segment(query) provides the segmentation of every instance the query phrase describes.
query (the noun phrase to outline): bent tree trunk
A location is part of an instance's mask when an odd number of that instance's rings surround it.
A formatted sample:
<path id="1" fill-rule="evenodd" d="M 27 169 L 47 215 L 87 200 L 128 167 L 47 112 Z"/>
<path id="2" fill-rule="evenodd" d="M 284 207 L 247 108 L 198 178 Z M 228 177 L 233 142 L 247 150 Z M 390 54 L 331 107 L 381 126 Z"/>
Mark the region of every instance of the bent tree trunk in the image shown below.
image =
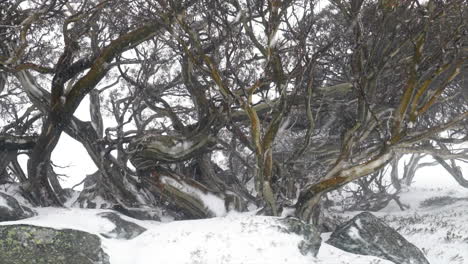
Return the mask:
<path id="1" fill-rule="evenodd" d="M 219 216 L 223 216 L 230 210 L 236 210 L 240 211 L 246 209 L 243 200 L 233 193 L 227 192 L 215 192 L 204 185 L 187 177 L 180 175 L 163 168 L 158 167 L 151 170 L 150 174 L 143 178 L 143 182 L 152 190 L 156 192 L 181 209 L 187 217 L 195 219 Z"/>
<path id="2" fill-rule="evenodd" d="M 95 199 L 101 198 L 107 201 L 110 207 L 113 203 L 119 203 L 125 206 L 136 206 L 140 204 L 154 204 L 155 198 L 148 194 L 137 192 L 137 181 L 133 178 L 125 174 L 109 155 L 100 155 L 106 152 L 105 147 L 99 143 L 102 139 L 102 135 L 98 135 L 100 128 L 94 126 L 88 122 L 83 122 L 72 116 L 69 122 L 63 128 L 66 133 L 84 146 L 91 158 L 100 171 L 94 178 L 95 185 L 85 189 L 80 195 L 78 202 L 82 207 L 92 207 Z M 33 76 L 25 71 L 16 74 L 23 88 L 34 104 L 42 113 L 48 113 L 50 106 L 50 94 L 36 83 Z M 60 200 L 56 195 L 54 189 L 58 189 L 56 184 L 53 190 L 47 182 L 40 188 L 48 190 L 48 194 L 52 201 L 45 202 L 43 198 L 40 204 L 60 204 Z M 31 202 L 36 204 L 40 199 L 36 195 Z"/>
<path id="3" fill-rule="evenodd" d="M 32 153 L 27 163 L 28 171 L 28 177 L 30 180 L 32 194 L 38 204 L 45 206 L 62 206 L 62 203 L 48 181 L 48 165 L 50 162 L 51 153 L 57 144 L 61 134 L 61 129 L 55 129 L 56 126 L 51 121 L 47 121 L 43 127 L 44 134 L 42 132 Z"/>
<path id="4" fill-rule="evenodd" d="M 141 205 L 156 205 L 161 201 L 157 198 L 161 196 L 175 204 L 193 218 L 202 218 L 222 214 L 223 210 L 232 209 L 241 210 L 245 209 L 245 201 L 233 192 L 227 191 L 212 190 L 185 177 L 166 171 L 167 178 L 175 180 L 161 183 L 153 179 L 146 181 L 149 191 L 145 188 L 139 188 L 138 180 L 129 173 L 125 164 L 120 164 L 109 154 L 104 145 L 100 143 L 104 140 L 99 133 L 101 129 L 100 125 L 81 121 L 71 116 L 69 123 L 63 128 L 66 133 L 83 145 L 100 171 L 87 177 L 85 189 L 81 193 L 77 201 L 81 207 L 110 207 L 115 203 L 128 207 L 137 207 Z M 202 130 L 192 135 L 188 138 L 156 136 L 148 134 L 137 139 L 129 146 L 129 151 L 134 154 L 131 159 L 138 171 L 147 170 L 157 163 L 171 163 L 184 161 L 200 155 L 211 147 L 214 143 L 214 139 Z M 18 76 L 26 91 L 34 91 L 28 95 L 34 98 L 35 105 L 44 112 L 48 111 L 49 94 L 36 83 L 30 74 L 25 73 Z M 94 101 L 91 105 L 94 115 L 99 114 L 99 109 L 94 109 L 98 103 Z M 211 209 L 209 201 L 216 201 L 217 207 Z M 96 200 L 104 200 L 103 204 L 97 205 Z M 182 186 L 190 186 L 190 193 L 187 188 L 177 189 Z M 213 173 L 208 177 L 212 179 L 217 175 Z M 56 194 L 51 187 L 50 192 Z M 199 197 L 195 194 L 204 194 Z M 221 206 L 219 201 L 224 201 Z M 208 197 L 212 199 L 200 199 Z M 163 189 L 158 187 L 167 186 Z"/>
<path id="5" fill-rule="evenodd" d="M 60 136 L 64 129 L 70 121 L 76 109 L 84 98 L 104 77 L 110 69 L 107 65 L 130 46 L 139 44 L 160 30 L 165 26 L 160 23 L 154 21 L 121 35 L 103 48 L 98 56 L 94 59 L 88 72 L 82 77 L 70 88 L 69 92 L 65 94 L 64 89 L 64 84 L 79 73 L 71 69 L 73 65 L 70 60 L 59 60 L 60 65 L 56 65 L 57 70 L 52 83 L 52 93 L 50 99 L 50 109 L 47 114 L 47 118 L 35 147 L 28 162 L 28 175 L 31 180 L 33 192 L 40 204 L 44 206 L 60 206 L 61 204 L 47 180 L 47 171 L 44 166 L 49 160 L 52 152 L 58 142 Z M 70 48 L 67 44 L 61 57 L 65 58 L 70 54 Z"/>
<path id="6" fill-rule="evenodd" d="M 138 207 L 142 205 L 153 205 L 156 201 L 155 197 L 138 189 L 138 181 L 128 170 L 125 164 L 120 164 L 113 156 L 108 153 L 103 145 L 98 143 L 103 139 L 98 136 L 97 132 L 89 122 L 83 122 L 76 119 L 73 119 L 70 127 L 65 131 L 74 138 L 83 144 L 99 171 L 91 175 L 88 175 L 85 181 L 86 186 L 81 193 L 77 201 L 81 207 L 95 207 L 95 200 L 104 200 L 106 204 L 102 204 L 103 208 L 108 208 L 113 206 L 113 204 L 119 204 L 128 207 Z"/>
<path id="7" fill-rule="evenodd" d="M 468 180 L 464 178 L 462 171 L 459 166 L 457 166 L 454 160 L 450 160 L 450 164 L 448 163 L 442 158 L 438 156 L 433 156 L 436 161 L 441 165 L 442 165 L 447 172 L 452 176 L 459 185 L 465 188 L 468 188 Z"/>
<path id="8" fill-rule="evenodd" d="M 132 141 L 128 150 L 134 153 L 132 157 L 132 162 L 137 168 L 142 169 L 150 167 L 155 163 L 172 163 L 184 161 L 202 154 L 212 147 L 213 147 L 217 140 L 203 130 L 198 133 L 189 137 L 177 136 L 155 135 L 148 133 Z"/>
<path id="9" fill-rule="evenodd" d="M 330 177 L 307 187 L 300 193 L 297 203 L 295 205 L 295 214 L 298 218 L 315 223 L 318 219 L 313 219 L 314 216 L 321 198 L 324 194 L 334 190 L 348 183 L 377 171 L 383 167 L 391 161 L 393 157 L 392 151 L 388 150 L 377 155 L 368 162 L 340 170 Z"/>
<path id="10" fill-rule="evenodd" d="M 147 188 L 156 195 L 171 203 L 185 214 L 188 218 L 202 218 L 218 216 L 226 214 L 228 210 L 236 210 L 241 211 L 245 209 L 245 201 L 240 195 L 223 187 L 223 180 L 218 177 L 213 171 L 206 168 L 209 164 L 205 163 L 201 164 L 203 168 L 198 171 L 200 178 L 210 179 L 211 181 L 221 183 L 216 185 L 216 189 L 211 188 L 204 184 L 193 179 L 179 174 L 170 169 L 164 168 L 161 166 L 168 163 L 173 164 L 179 162 L 187 161 L 196 157 L 207 151 L 214 142 L 210 135 L 203 130 L 188 137 L 180 136 L 165 136 L 145 135 L 134 140 L 129 146 L 129 151 L 135 154 L 130 157 L 132 164 L 136 167 L 145 188 Z M 210 175 L 203 174 L 210 172 Z"/>

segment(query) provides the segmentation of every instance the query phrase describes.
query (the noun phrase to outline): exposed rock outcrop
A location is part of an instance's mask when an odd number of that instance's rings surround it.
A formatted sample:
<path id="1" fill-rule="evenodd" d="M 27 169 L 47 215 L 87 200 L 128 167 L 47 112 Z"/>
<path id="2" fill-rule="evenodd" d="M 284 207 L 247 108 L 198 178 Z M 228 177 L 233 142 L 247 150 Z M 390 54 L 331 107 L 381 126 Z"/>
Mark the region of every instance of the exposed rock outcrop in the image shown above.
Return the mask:
<path id="1" fill-rule="evenodd" d="M 80 231 L 69 229 L 56 230 L 56 229 L 26 225 L 12 225 L 8 226 L 0 226 L 0 259 L 2 264 L 67 264 L 109 264 L 109 256 L 103 251 L 99 237 L 95 235 Z"/>
<path id="2" fill-rule="evenodd" d="M 0 222 L 7 221 L 14 221 L 34 216 L 35 214 L 32 210 L 25 206 L 20 205 L 18 201 L 13 197 L 4 193 L 0 192 Z"/>
<path id="3" fill-rule="evenodd" d="M 357 215 L 349 221 L 338 227 L 332 234 L 330 238 L 326 243 L 351 253 L 357 254 L 374 256 L 389 260 L 398 264 L 429 264 L 423 253 L 414 245 L 409 242 L 396 231 L 378 218 L 368 212 L 364 212 Z"/>
<path id="4" fill-rule="evenodd" d="M 109 212 L 99 213 L 98 215 L 111 221 L 116 227 L 111 231 L 107 233 L 100 234 L 107 238 L 126 239 L 132 239 L 136 237 L 147 230 L 147 229 L 139 225 L 132 222 L 127 221 L 121 218 L 117 213 Z"/>

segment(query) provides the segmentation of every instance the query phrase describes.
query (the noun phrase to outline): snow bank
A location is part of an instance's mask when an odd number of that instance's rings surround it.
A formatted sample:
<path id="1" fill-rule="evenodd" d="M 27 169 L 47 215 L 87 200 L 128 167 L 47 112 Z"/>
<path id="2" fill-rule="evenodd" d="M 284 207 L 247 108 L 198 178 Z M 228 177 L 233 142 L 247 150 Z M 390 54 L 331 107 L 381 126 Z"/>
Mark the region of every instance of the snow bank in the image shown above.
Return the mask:
<path id="1" fill-rule="evenodd" d="M 391 264 L 391 262 L 373 257 L 356 255 L 348 253 L 322 242 L 317 258 L 300 255 L 298 244 L 302 238 L 294 234 L 287 234 L 281 231 L 274 217 L 255 216 L 250 213 L 231 213 L 225 216 L 201 220 L 165 222 L 143 221 L 121 216 L 125 220 L 133 222 L 149 230 L 131 240 L 108 239 L 99 234 L 111 232 L 115 227 L 113 223 L 97 214 L 110 211 L 105 209 L 55 208 L 35 208 L 39 215 L 31 218 L 13 222 L 4 222 L 0 225 L 27 224 L 56 228 L 71 228 L 99 235 L 102 240 L 104 250 L 108 253 L 112 264 L 150 264 L 154 263 L 171 264 L 192 264 L 196 263 L 213 264 L 285 264 Z M 380 212 L 374 213 L 423 251 L 431 263 L 442 264 L 468 264 L 468 200 L 460 200 L 445 206 L 420 207 L 421 202 L 432 197 L 443 196 L 462 198 L 468 198 L 468 189 L 448 190 L 413 188 L 401 195 L 401 202 L 411 205 L 410 209 L 402 212 L 397 205 L 391 204 Z M 329 234 L 322 234 L 323 241 L 327 240 Z M 351 217 L 360 212 L 346 213 Z M 10 188 L 9 193 L 14 193 L 14 188 Z"/>
<path id="2" fill-rule="evenodd" d="M 145 233 L 131 240 L 119 240 L 105 238 L 99 234 L 109 232 L 116 226 L 105 218 L 96 215 L 109 210 L 91 209 L 80 209 L 38 208 L 38 216 L 20 221 L 0 223 L 1 225 L 26 224 L 57 228 L 70 228 L 80 230 L 99 235 L 102 240 L 104 250 L 110 257 L 111 264 L 150 264 L 154 263 L 169 264 L 258 264 L 312 264 L 316 263 L 325 264 L 364 264 L 371 263 L 390 264 L 390 262 L 367 256 L 359 256 L 345 252 L 326 244 L 322 244 L 318 257 L 314 258 L 310 255 L 304 256 L 299 253 L 298 244 L 302 239 L 299 235 L 283 233 L 275 218 L 245 214 L 230 214 L 225 217 L 221 217 L 202 220 L 182 221 L 176 221 L 168 223 L 162 223 L 154 221 L 141 221 L 122 216 L 122 218 L 136 223 L 148 229 Z"/>

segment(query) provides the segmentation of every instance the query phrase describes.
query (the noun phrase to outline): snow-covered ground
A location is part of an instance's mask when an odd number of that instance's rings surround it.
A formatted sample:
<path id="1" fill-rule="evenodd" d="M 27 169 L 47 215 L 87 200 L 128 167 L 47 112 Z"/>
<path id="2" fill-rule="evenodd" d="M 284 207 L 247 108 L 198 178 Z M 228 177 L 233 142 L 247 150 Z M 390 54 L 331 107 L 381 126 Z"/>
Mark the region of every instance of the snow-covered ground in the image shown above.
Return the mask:
<path id="1" fill-rule="evenodd" d="M 399 210 L 397 204 L 391 204 L 376 215 L 383 218 L 385 222 L 394 228 L 409 241 L 419 247 L 424 252 L 431 264 L 468 264 L 468 190 L 459 188 L 455 189 L 439 189 L 415 188 L 401 196 L 403 202 L 409 204 L 411 208 L 403 212 Z M 432 198 L 432 203 L 420 205 L 423 201 L 427 201 Z"/>
<path id="2" fill-rule="evenodd" d="M 148 230 L 132 240 L 122 240 L 107 238 L 99 234 L 109 232 L 115 227 L 110 221 L 97 215 L 108 210 L 70 208 L 66 209 L 48 208 L 37 208 L 38 216 L 20 221 L 0 223 L 2 225 L 22 223 L 57 228 L 71 228 L 95 234 L 101 237 L 104 249 L 109 256 L 112 264 L 144 264 L 148 263 L 187 264 L 201 263 L 212 264 L 257 264 L 270 263 L 311 264 L 315 263 L 328 264 L 388 264 L 392 262 L 368 256 L 361 256 L 348 253 L 323 243 L 316 259 L 312 255 L 302 256 L 297 248 L 301 238 L 297 235 L 280 232 L 273 217 L 255 216 L 249 213 L 232 213 L 227 216 L 202 220 L 180 221 L 171 222 L 141 221 L 122 216 L 123 219 L 134 222 L 148 229 Z M 468 190 L 435 190 L 416 188 L 401 196 L 401 201 L 412 207 L 402 213 L 394 203 L 375 215 L 382 218 L 411 242 L 423 250 L 432 264 L 457 264 L 468 263 L 468 200 L 441 200 L 448 205 L 434 205 L 421 208 L 420 203 L 428 198 L 440 196 L 447 196 L 459 198 L 468 198 Z M 347 217 L 352 217 L 355 213 L 347 213 Z M 324 241 L 330 234 L 323 234 Z"/>
<path id="3" fill-rule="evenodd" d="M 311 264 L 315 263 L 328 264 L 376 263 L 386 264 L 390 262 L 367 256 L 361 256 L 348 253 L 323 243 L 316 259 L 310 255 L 302 256 L 299 251 L 298 246 L 301 239 L 298 235 L 284 233 L 279 231 L 273 217 L 253 216 L 249 214 L 233 214 L 223 217 L 202 220 L 178 221 L 164 223 L 153 221 L 141 221 L 122 216 L 126 220 L 134 222 L 148 229 L 145 233 L 131 240 L 119 240 L 106 238 L 99 234 L 109 232 L 115 227 L 110 221 L 96 215 L 107 210 L 72 208 L 68 209 L 46 208 L 37 209 L 39 216 L 19 221 L 1 223 L 2 225 L 13 224 L 27 224 L 57 228 L 70 228 L 84 231 L 101 236 L 104 249 L 109 256 L 112 264 L 148 264 L 152 263 L 173 264 L 261 264 L 265 263 L 278 264 Z"/>
<path id="4" fill-rule="evenodd" d="M 395 229 L 409 241 L 421 249 L 431 264 L 468 264 L 468 189 L 464 189 L 460 187 L 450 188 L 433 188 L 411 187 L 411 189 L 401 194 L 400 199 L 402 203 L 411 206 L 407 210 L 401 211 L 396 202 L 392 201 L 387 207 L 380 211 L 373 214 L 381 218 L 388 224 Z M 347 219 L 361 212 L 346 212 Z"/>

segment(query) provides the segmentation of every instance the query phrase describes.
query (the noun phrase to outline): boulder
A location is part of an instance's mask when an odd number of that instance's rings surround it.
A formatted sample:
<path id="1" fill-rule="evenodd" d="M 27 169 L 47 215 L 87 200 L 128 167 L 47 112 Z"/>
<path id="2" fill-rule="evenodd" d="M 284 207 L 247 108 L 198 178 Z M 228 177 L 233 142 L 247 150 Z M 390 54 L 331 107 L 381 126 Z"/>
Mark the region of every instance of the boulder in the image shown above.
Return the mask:
<path id="1" fill-rule="evenodd" d="M 7 221 L 14 221 L 34 216 L 35 214 L 32 210 L 24 206 L 20 205 L 18 201 L 13 197 L 4 193 L 0 192 L 0 222 Z"/>
<path id="2" fill-rule="evenodd" d="M 284 225 L 285 229 L 283 231 L 300 235 L 303 239 L 298 246 L 300 251 L 302 255 L 312 254 L 314 257 L 317 256 L 321 243 L 321 238 L 320 233 L 316 227 L 310 224 L 308 224 L 296 218 L 292 217 L 287 217 L 279 220 L 279 222 Z"/>
<path id="3" fill-rule="evenodd" d="M 330 238 L 326 243 L 348 252 L 356 254 L 376 256 L 393 262 L 399 264 L 429 264 L 422 251 L 409 242 L 396 231 L 378 218 L 368 212 L 364 212 L 357 215 L 349 221 L 338 227 L 332 234 Z"/>
<path id="4" fill-rule="evenodd" d="M 26 225 L 12 225 L 8 226 L 0 226 L 0 259 L 2 264 L 48 264 L 52 263 L 57 264 L 109 264 L 109 256 L 103 251 L 99 237 L 95 235 L 80 231 L 68 229 L 56 230 L 56 229 Z"/>
<path id="5" fill-rule="evenodd" d="M 147 230 L 146 228 L 142 227 L 135 223 L 127 221 L 121 218 L 117 213 L 109 212 L 99 213 L 98 215 L 111 221 L 116 227 L 111 231 L 107 233 L 102 233 L 100 234 L 107 238 L 126 239 L 132 239 L 136 237 Z"/>

